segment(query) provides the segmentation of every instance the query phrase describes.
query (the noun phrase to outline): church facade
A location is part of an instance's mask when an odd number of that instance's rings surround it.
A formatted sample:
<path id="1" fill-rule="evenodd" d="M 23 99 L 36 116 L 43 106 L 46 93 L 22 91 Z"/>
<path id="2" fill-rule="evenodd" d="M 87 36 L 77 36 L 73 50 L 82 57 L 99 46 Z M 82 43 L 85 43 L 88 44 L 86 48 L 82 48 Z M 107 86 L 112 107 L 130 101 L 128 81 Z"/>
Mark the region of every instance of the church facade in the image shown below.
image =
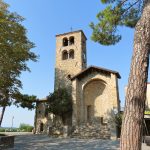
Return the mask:
<path id="1" fill-rule="evenodd" d="M 89 132 L 89 137 L 91 136 L 90 133 L 93 131 L 92 135 L 99 137 L 101 135 L 97 132 L 102 132 L 102 128 L 104 130 L 110 131 L 110 136 L 115 136 L 116 128 L 110 120 L 112 120 L 113 114 L 120 111 L 120 106 L 118 84 L 118 79 L 121 78 L 118 72 L 100 67 L 92 66 L 87 67 L 87 63 L 86 42 L 87 39 L 85 35 L 82 30 L 77 31 L 56 35 L 56 53 L 55 76 L 55 89 L 62 87 L 66 87 L 70 91 L 72 96 L 73 110 L 71 118 L 71 125 L 72 129 L 71 129 L 74 134 L 82 136 L 81 133 L 86 134 Z M 41 100 L 37 102 L 37 106 L 35 118 L 35 133 L 47 132 L 52 125 L 54 120 L 53 121 L 54 116 L 46 112 L 46 100 Z"/>

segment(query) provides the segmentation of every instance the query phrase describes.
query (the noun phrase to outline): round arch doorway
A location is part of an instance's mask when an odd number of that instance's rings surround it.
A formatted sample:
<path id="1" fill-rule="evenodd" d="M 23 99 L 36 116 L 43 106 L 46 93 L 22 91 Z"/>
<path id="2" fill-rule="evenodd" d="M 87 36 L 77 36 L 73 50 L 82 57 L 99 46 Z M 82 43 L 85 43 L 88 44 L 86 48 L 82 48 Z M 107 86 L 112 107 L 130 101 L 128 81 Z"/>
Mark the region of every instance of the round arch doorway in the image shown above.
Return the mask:
<path id="1" fill-rule="evenodd" d="M 96 121 L 98 119 L 100 120 L 101 117 L 103 117 L 105 112 L 104 103 L 106 103 L 106 100 L 105 102 L 107 96 L 106 91 L 106 87 L 107 83 L 102 80 L 98 79 L 93 79 L 95 80 L 92 80 L 86 83 L 86 85 L 84 87 L 83 91 L 84 107 L 84 118 L 86 122 L 91 123 L 94 121 Z"/>

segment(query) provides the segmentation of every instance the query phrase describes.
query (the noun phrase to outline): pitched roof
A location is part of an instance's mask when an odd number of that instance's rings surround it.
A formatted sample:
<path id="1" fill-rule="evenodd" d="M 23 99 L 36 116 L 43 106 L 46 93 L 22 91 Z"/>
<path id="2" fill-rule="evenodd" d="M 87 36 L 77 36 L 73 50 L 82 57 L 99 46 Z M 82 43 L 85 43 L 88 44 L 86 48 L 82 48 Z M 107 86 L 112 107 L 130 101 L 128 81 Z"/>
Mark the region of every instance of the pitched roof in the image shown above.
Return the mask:
<path id="1" fill-rule="evenodd" d="M 71 78 L 71 80 L 75 80 L 73 79 L 78 78 L 83 77 L 81 76 L 91 70 L 95 70 L 100 72 L 104 71 L 103 72 L 116 74 L 116 75 L 120 80 L 121 77 L 119 73 L 120 72 L 118 72 L 111 70 L 99 67 L 93 66 L 89 66 L 89 67 L 80 72 Z"/>

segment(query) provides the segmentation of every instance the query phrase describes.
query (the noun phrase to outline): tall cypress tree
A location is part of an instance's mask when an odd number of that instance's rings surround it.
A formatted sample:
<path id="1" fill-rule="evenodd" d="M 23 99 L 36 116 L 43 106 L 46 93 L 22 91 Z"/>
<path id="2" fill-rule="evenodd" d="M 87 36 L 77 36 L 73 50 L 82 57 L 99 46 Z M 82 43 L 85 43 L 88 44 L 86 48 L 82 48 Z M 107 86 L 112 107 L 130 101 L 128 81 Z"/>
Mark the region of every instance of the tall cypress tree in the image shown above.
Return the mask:
<path id="1" fill-rule="evenodd" d="M 126 96 L 124 116 L 123 121 L 121 135 L 121 139 L 120 146 L 121 150 L 141 150 L 142 136 L 142 127 L 144 114 L 146 95 L 147 84 L 148 74 L 149 59 L 150 43 L 150 0 L 101 0 L 102 4 L 107 4 L 106 8 L 98 13 L 97 18 L 99 22 L 97 24 L 91 23 L 90 25 L 93 30 L 92 39 L 94 41 L 104 45 L 113 45 L 121 40 L 121 36 L 118 29 L 119 26 L 125 26 L 135 28 L 134 40 L 133 53 L 131 65 L 127 91 Z"/>

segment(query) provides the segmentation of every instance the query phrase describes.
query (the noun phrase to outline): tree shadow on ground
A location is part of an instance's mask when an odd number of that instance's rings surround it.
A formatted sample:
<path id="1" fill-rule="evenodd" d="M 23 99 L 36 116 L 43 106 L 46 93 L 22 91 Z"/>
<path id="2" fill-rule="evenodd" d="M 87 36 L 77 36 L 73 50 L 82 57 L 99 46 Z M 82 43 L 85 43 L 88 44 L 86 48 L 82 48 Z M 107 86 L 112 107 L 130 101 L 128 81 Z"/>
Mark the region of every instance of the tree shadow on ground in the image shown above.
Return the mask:
<path id="1" fill-rule="evenodd" d="M 20 135 L 15 137 L 15 145 L 13 149 L 8 149 L 11 150 L 61 150 L 59 149 L 64 150 L 117 150 L 119 146 L 119 141 L 108 140 L 94 139 L 85 139 L 67 138 L 53 138 L 49 137 L 46 135 Z"/>

